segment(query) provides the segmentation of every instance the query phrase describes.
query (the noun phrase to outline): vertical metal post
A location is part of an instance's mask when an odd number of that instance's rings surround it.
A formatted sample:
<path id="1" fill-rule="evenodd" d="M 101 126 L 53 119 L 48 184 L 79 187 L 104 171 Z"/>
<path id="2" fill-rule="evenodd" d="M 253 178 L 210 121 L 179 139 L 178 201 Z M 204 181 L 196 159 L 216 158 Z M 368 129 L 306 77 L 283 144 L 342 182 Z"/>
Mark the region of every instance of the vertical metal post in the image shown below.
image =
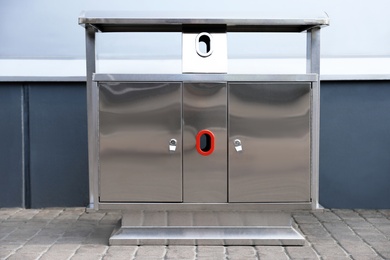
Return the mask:
<path id="1" fill-rule="evenodd" d="M 85 29 L 86 37 L 86 71 L 87 93 L 87 102 L 88 124 L 88 149 L 89 171 L 89 201 L 90 205 L 86 209 L 97 209 L 97 204 L 99 204 L 94 202 L 98 199 L 97 195 L 96 180 L 98 172 L 97 165 L 97 137 L 98 139 L 97 130 L 97 112 L 95 106 L 96 106 L 94 98 L 95 94 L 94 86 L 92 80 L 92 76 L 96 69 L 95 56 L 95 28 L 86 25 Z"/>
<path id="2" fill-rule="evenodd" d="M 307 33 L 307 39 L 306 60 L 306 72 L 309 73 L 315 73 L 319 75 L 320 75 L 320 27 L 310 29 Z"/>
<path id="3" fill-rule="evenodd" d="M 319 201 L 319 159 L 320 117 L 320 28 L 316 27 L 308 30 L 307 35 L 306 67 L 306 73 L 314 73 L 318 75 L 318 81 L 313 83 L 312 102 L 312 138 L 311 150 L 312 148 L 311 157 L 312 183 L 312 189 L 311 193 L 312 201 L 312 208 L 316 209 L 320 208 Z"/>

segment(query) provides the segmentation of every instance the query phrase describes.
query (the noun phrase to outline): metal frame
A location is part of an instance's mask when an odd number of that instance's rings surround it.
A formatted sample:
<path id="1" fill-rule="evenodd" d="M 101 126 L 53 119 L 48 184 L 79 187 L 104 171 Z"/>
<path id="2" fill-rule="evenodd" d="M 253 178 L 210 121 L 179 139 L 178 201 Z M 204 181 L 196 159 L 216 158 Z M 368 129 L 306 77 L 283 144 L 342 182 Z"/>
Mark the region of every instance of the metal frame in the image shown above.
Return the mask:
<path id="1" fill-rule="evenodd" d="M 320 81 L 318 78 L 318 82 L 313 82 L 312 100 L 316 100 L 312 104 L 312 131 L 311 154 L 312 180 L 312 197 L 313 209 L 318 209 L 322 207 L 319 204 L 319 145 L 320 117 Z M 307 56 L 306 71 L 308 73 L 314 73 L 320 76 L 320 28 L 313 28 L 307 32 L 307 43 L 306 58 Z"/>
<path id="2" fill-rule="evenodd" d="M 329 25 L 328 18 L 310 19 L 294 19 L 220 18 L 187 17 L 168 14 L 167 18 L 161 14 L 157 17 L 125 13 L 83 13 L 78 22 L 86 28 L 87 85 L 89 170 L 90 204 L 87 210 L 109 209 L 126 211 L 122 219 L 122 226 L 114 231 L 109 244 L 168 244 L 251 245 L 255 244 L 272 245 L 303 245 L 304 239 L 291 225 L 291 219 L 287 212 L 298 210 L 320 209 L 318 188 L 319 184 L 319 135 L 320 113 L 320 27 Z M 185 82 L 267 82 L 312 82 L 311 106 L 311 202 L 303 203 L 99 203 L 99 138 L 98 82 L 111 82 L 109 81 L 124 82 Z M 214 74 L 96 74 L 95 32 L 180 32 L 193 30 L 195 27 L 204 31 L 223 28 L 227 32 L 300 32 L 307 31 L 306 74 L 300 75 L 248 75 Z M 174 219 L 167 216 L 187 214 L 182 212 L 190 214 L 185 219 L 190 224 L 170 224 Z M 256 222 L 246 223 L 245 219 L 248 214 L 255 214 L 255 218 L 266 222 Z M 204 222 L 194 223 L 194 214 L 201 214 Z M 231 218 L 230 213 L 239 212 L 239 218 Z M 215 224 L 210 216 L 220 215 Z M 224 223 L 218 222 L 222 219 L 230 219 Z M 149 219 L 153 220 L 149 223 L 145 223 Z"/>
<path id="3" fill-rule="evenodd" d="M 88 126 L 88 149 L 89 171 L 89 204 L 87 208 L 98 209 L 97 203 L 94 202 L 97 201 L 98 195 L 97 193 L 98 189 L 97 187 L 98 183 L 96 178 L 98 177 L 98 144 L 97 146 L 98 135 L 97 131 L 98 121 L 97 123 L 98 115 L 97 105 L 96 98 L 98 97 L 97 90 L 93 85 L 92 77 L 96 70 L 95 47 L 95 34 L 96 30 L 91 26 L 85 26 L 86 46 L 86 64 L 87 100 Z"/>
<path id="4" fill-rule="evenodd" d="M 317 101 L 312 103 L 312 156 L 311 160 L 312 174 L 312 209 L 320 208 L 318 203 L 319 199 L 318 185 L 319 181 L 319 149 L 320 83 L 315 74 L 320 75 L 320 27 L 329 25 L 329 19 L 325 18 L 313 19 L 254 19 L 176 18 L 169 19 L 165 18 L 147 17 L 125 18 L 124 13 L 114 13 L 103 16 L 98 12 L 83 13 L 79 20 L 79 24 L 85 26 L 86 34 L 87 91 L 88 121 L 88 140 L 90 204 L 88 208 L 97 210 L 99 208 L 97 203 L 98 193 L 98 146 L 97 142 L 98 138 L 98 105 L 96 101 L 98 97 L 97 86 L 92 81 L 152 81 L 156 80 L 171 81 L 199 82 L 210 81 L 240 81 L 244 80 L 251 81 L 313 81 L 313 99 Z M 211 27 L 225 25 L 226 32 L 298 32 L 307 31 L 306 62 L 306 75 L 238 75 L 222 74 L 206 75 L 202 74 L 178 75 L 137 75 L 117 74 L 113 75 L 95 74 L 96 69 L 95 32 L 164 32 L 181 31 L 191 25 L 203 26 Z"/>

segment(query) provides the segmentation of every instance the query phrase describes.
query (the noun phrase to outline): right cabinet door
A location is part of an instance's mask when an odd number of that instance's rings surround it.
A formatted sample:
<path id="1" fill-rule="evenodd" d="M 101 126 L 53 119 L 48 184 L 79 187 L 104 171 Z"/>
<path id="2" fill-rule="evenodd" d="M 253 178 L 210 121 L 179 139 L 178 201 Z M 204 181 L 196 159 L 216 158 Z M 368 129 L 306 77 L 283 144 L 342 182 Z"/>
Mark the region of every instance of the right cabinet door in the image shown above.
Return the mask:
<path id="1" fill-rule="evenodd" d="M 310 201 L 310 185 L 311 181 L 310 166 L 310 154 L 311 140 L 310 129 L 311 107 L 311 82 L 297 83 L 228 83 L 228 99 L 229 171 L 229 202 L 306 202 Z"/>

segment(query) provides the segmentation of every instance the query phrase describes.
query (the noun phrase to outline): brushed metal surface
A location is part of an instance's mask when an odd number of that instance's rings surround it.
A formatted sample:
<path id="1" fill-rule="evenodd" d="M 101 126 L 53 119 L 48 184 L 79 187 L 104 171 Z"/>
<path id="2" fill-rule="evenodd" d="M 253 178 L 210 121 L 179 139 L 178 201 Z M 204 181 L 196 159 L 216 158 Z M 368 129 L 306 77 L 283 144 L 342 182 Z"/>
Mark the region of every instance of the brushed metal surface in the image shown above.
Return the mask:
<path id="1" fill-rule="evenodd" d="M 217 202 L 227 202 L 227 97 L 227 90 L 226 83 L 184 83 L 183 98 L 183 116 L 184 120 L 183 133 L 183 202 L 206 202 L 210 203 Z M 200 155 L 196 148 L 196 136 L 199 131 L 207 129 L 213 132 L 215 137 L 215 147 L 213 153 L 207 156 Z"/>
<path id="2" fill-rule="evenodd" d="M 196 203 L 146 203 L 148 202 L 143 203 L 137 202 L 132 203 L 120 202 L 114 203 L 110 203 L 101 202 L 99 205 L 99 210 L 159 210 L 164 210 L 203 211 L 207 210 L 220 211 L 241 211 L 245 210 L 262 211 L 268 211 L 272 210 L 283 211 L 310 210 L 312 209 L 312 202 L 296 202 L 274 203 L 267 202 L 261 203 L 252 202 L 242 203 L 202 203 L 204 202 Z"/>
<path id="3" fill-rule="evenodd" d="M 219 10 L 203 11 L 201 12 L 196 11 L 176 12 L 150 12 L 108 11 L 88 11 L 81 14 L 78 21 L 81 26 L 92 26 L 101 32 L 181 32 L 185 26 L 192 25 L 207 27 L 211 27 L 225 25 L 228 32 L 301 32 L 314 27 L 321 27 L 329 25 L 329 19 L 323 15 L 315 17 L 311 16 L 298 19 L 295 16 L 288 19 L 275 18 L 275 13 L 271 16 L 258 15 L 258 10 L 254 13 L 241 14 L 236 12 L 222 12 Z"/>
<path id="4" fill-rule="evenodd" d="M 92 75 L 94 81 L 115 82 L 126 81 L 138 82 L 142 81 L 151 82 L 166 82 L 164 81 L 172 82 L 181 81 L 179 82 L 196 83 L 223 82 L 288 82 L 297 81 L 302 82 L 318 81 L 318 74 L 120 74 L 116 74 L 96 73 Z"/>
<path id="5" fill-rule="evenodd" d="M 215 246 L 230 245 L 268 245 L 293 246 L 304 245 L 305 241 L 304 237 L 300 234 L 292 227 L 162 227 L 130 227 L 123 227 L 115 231 L 109 240 L 109 245 L 197 245 L 211 245 Z"/>
<path id="6" fill-rule="evenodd" d="M 227 36 L 225 32 L 214 32 L 209 34 L 211 38 L 210 43 L 212 47 L 212 53 L 206 57 L 198 55 L 196 46 L 200 45 L 196 43 L 196 40 L 200 33 L 182 33 L 182 73 L 227 73 Z"/>
<path id="7" fill-rule="evenodd" d="M 215 211 L 211 210 L 207 211 L 166 211 L 133 210 L 123 212 L 122 225 L 116 229 L 110 239 L 110 244 L 123 245 L 128 245 L 132 244 L 141 245 L 239 245 L 304 245 L 304 239 L 301 234 L 292 227 L 292 219 L 290 214 L 285 212 L 275 211 L 262 212 L 256 211 Z"/>
<path id="8" fill-rule="evenodd" d="M 320 208 L 319 201 L 319 162 L 320 122 L 320 81 L 312 83 L 312 109 L 311 134 L 312 132 L 311 141 L 311 150 L 312 184 L 312 189 L 311 194 L 313 209 Z M 320 41 L 320 30 L 316 28 L 313 28 L 307 31 L 307 39 L 306 60 L 307 58 L 306 71 L 308 73 L 316 73 L 320 76 Z"/>
<path id="9" fill-rule="evenodd" d="M 311 83 L 229 83 L 229 161 L 229 202 L 305 202 L 310 201 L 310 186 L 311 182 L 310 165 L 310 110 L 311 104 L 310 89 Z M 240 138 L 242 145 L 242 152 L 236 152 L 233 141 Z"/>
<path id="10" fill-rule="evenodd" d="M 100 107 L 99 119 L 100 131 L 100 202 L 182 202 L 182 146 L 181 99 L 182 95 L 181 88 L 181 83 L 99 83 Z M 173 138 L 179 141 L 175 152 L 169 152 L 169 141 Z"/>

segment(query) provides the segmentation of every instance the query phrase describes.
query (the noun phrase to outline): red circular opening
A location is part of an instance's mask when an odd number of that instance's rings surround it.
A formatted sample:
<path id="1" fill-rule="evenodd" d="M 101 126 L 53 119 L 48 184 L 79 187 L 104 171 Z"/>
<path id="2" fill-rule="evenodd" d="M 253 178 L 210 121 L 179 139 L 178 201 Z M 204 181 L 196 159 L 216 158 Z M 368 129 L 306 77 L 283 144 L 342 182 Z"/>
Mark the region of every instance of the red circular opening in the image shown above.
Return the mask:
<path id="1" fill-rule="evenodd" d="M 215 137 L 213 133 L 209 130 L 203 130 L 199 131 L 196 137 L 196 148 L 199 154 L 204 155 L 202 156 L 207 156 L 213 153 L 214 149 L 215 141 Z"/>

